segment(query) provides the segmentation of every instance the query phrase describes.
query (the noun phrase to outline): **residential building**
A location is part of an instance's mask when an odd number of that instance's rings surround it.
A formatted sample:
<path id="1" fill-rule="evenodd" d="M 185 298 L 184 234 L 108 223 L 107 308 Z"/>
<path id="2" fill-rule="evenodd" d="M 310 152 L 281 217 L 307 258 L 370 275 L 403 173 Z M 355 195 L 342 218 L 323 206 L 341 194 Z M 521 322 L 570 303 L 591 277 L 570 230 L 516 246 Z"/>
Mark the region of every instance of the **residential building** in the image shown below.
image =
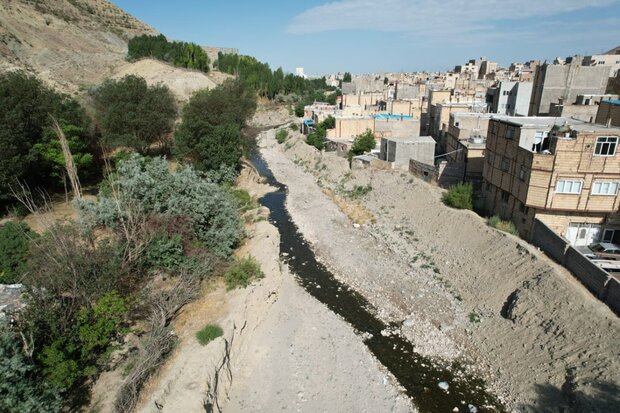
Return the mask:
<path id="1" fill-rule="evenodd" d="M 584 56 L 582 63 L 585 66 L 606 66 L 611 68 L 610 77 L 615 77 L 620 69 L 620 46 L 619 46 L 603 54 L 587 56 Z"/>
<path id="2" fill-rule="evenodd" d="M 528 113 L 533 83 L 531 82 L 509 81 L 501 81 L 490 91 L 487 92 L 487 100 L 490 104 L 490 111 L 494 113 L 512 116 L 527 116 Z"/>
<path id="3" fill-rule="evenodd" d="M 608 101 L 604 101 L 599 104 L 595 122 L 599 124 L 620 127 L 620 100 L 610 100 Z"/>
<path id="4" fill-rule="evenodd" d="M 484 162 L 486 137 L 488 124 L 492 114 L 480 113 L 469 113 L 457 112 L 450 115 L 449 127 L 446 138 L 446 157 L 448 161 L 462 169 L 461 175 L 464 180 L 472 182 L 477 186 L 481 182 Z"/>
<path id="5" fill-rule="evenodd" d="M 620 182 L 620 155 L 618 151 L 620 128 L 587 123 L 565 118 L 541 117 L 493 117 L 489 122 L 487 134 L 485 161 L 483 173 L 483 192 L 487 211 L 504 219 L 512 220 L 523 237 L 530 240 L 534 218 L 539 220 L 577 246 L 586 245 L 600 240 L 620 242 L 620 198 L 617 193 Z"/>
<path id="6" fill-rule="evenodd" d="M 546 64 L 540 65 L 536 69 L 529 111 L 529 116 L 543 116 L 549 113 L 551 103 L 558 102 L 560 98 L 566 103 L 573 104 L 578 95 L 601 95 L 605 93 L 610 75 L 610 68 L 606 66 L 582 66 L 580 58 L 571 58 L 570 64 Z"/>
<path id="7" fill-rule="evenodd" d="M 592 123 L 595 119 L 601 102 L 617 99 L 618 95 L 579 95 L 576 100 L 575 104 L 565 104 L 561 101 L 557 103 L 551 103 L 549 116 L 570 118 Z"/>
<path id="8" fill-rule="evenodd" d="M 433 105 L 433 110 L 429 115 L 429 127 L 428 134 L 436 139 L 440 150 L 445 152 L 446 148 L 445 136 L 447 132 L 451 113 L 458 112 L 462 112 L 487 113 L 487 104 L 484 102 L 446 102 Z"/>
<path id="9" fill-rule="evenodd" d="M 410 159 L 430 166 L 434 165 L 435 142 L 430 136 L 416 136 L 414 137 L 387 137 L 381 138 L 379 159 L 393 163 L 394 167 L 407 170 L 409 167 Z"/>

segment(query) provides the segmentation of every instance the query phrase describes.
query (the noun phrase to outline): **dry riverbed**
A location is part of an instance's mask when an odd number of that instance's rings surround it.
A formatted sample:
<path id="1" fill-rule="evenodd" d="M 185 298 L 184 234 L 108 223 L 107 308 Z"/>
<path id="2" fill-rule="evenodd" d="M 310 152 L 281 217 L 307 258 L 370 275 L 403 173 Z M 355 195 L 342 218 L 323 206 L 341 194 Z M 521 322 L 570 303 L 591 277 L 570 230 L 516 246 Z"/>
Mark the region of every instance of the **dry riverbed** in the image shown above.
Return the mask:
<path id="1" fill-rule="evenodd" d="M 458 360 L 467 364 L 473 372 L 486 378 L 489 386 L 513 411 L 528 412 L 566 411 L 603 412 L 620 411 L 620 367 L 618 342 L 620 327 L 618 318 L 563 269 L 522 240 L 490 228 L 473 212 L 452 210 L 440 203 L 441 191 L 403 172 L 391 171 L 349 170 L 347 161 L 331 153 L 320 153 L 296 136 L 280 146 L 274 140 L 274 130 L 261 134 L 261 153 L 278 180 L 289 187 L 287 207 L 293 219 L 322 261 L 329 265 L 336 276 L 359 291 L 375 306 L 378 316 L 385 321 L 402 324 L 399 333 L 405 335 L 420 353 L 434 357 L 438 364 Z M 370 216 L 366 224 L 359 225 L 353 212 L 361 210 Z"/>

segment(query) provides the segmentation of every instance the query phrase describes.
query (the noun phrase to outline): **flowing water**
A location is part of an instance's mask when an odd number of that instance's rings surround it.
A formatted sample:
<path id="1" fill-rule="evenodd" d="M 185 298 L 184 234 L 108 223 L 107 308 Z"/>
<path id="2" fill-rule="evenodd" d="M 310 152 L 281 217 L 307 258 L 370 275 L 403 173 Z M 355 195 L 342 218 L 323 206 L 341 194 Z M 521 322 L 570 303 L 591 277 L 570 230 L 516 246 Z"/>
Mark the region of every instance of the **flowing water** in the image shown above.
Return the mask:
<path id="1" fill-rule="evenodd" d="M 448 368 L 439 367 L 428 358 L 416 353 L 414 347 L 409 341 L 398 335 L 383 336 L 381 332 L 394 326 L 387 325 L 376 317 L 372 308 L 365 298 L 336 279 L 322 263 L 318 262 L 313 252 L 293 222 L 285 204 L 287 194 L 285 186 L 277 181 L 260 155 L 256 153 L 250 158 L 253 164 L 270 185 L 276 187 L 277 191 L 267 194 L 259 202 L 270 210 L 270 220 L 278 229 L 280 236 L 280 252 L 303 287 L 313 296 L 326 305 L 335 313 L 341 316 L 357 330 L 372 353 L 397 379 L 404 388 L 419 411 L 423 413 L 456 412 L 502 412 L 506 410 L 497 399 L 486 391 L 484 382 L 465 373 L 457 363 Z M 445 384 L 449 385 L 446 391 Z"/>

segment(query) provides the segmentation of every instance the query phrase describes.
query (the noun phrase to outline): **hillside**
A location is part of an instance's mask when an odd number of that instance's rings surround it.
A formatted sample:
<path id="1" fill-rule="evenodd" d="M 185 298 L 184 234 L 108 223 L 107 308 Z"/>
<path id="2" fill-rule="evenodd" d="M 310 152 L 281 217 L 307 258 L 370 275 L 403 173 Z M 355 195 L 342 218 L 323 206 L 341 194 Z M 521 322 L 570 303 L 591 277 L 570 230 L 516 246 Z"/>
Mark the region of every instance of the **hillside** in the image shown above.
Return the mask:
<path id="1" fill-rule="evenodd" d="M 106 0 L 3 0 L 0 4 L 0 71 L 15 69 L 22 69 L 35 74 L 60 90 L 70 93 L 75 93 L 80 89 L 99 82 L 105 77 L 112 75 L 119 67 L 127 64 L 124 60 L 127 50 L 127 39 L 139 34 L 156 34 L 156 30 L 136 19 Z"/>

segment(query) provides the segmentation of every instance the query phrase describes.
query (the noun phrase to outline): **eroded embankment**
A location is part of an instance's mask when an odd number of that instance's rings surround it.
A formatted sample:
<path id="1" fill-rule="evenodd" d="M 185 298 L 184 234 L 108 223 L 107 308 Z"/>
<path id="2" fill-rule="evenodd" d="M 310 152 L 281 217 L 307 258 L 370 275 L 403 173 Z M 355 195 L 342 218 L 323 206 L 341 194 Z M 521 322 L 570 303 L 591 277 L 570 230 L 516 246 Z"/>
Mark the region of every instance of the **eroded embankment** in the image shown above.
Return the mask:
<path id="1" fill-rule="evenodd" d="M 560 408 L 582 411 L 616 411 L 620 403 L 618 393 L 619 374 L 617 340 L 620 335 L 619 319 L 592 296 L 567 273 L 523 241 L 487 227 L 482 219 L 471 212 L 450 210 L 440 203 L 440 191 L 404 173 L 389 171 L 349 171 L 346 161 L 331 154 L 321 154 L 295 138 L 282 145 L 276 144 L 272 133 L 264 133 L 261 151 L 277 179 L 289 187 L 287 206 L 295 222 L 316 253 L 341 279 L 359 291 L 377 308 L 379 317 L 386 322 L 402 323 L 400 331 L 413 342 L 417 351 L 446 360 L 462 359 L 489 379 L 489 383 L 512 408 L 521 411 L 555 411 Z M 372 187 L 361 199 L 361 206 L 372 212 L 376 220 L 375 224 L 355 226 L 323 191 L 327 187 L 345 199 L 356 187 Z"/>

